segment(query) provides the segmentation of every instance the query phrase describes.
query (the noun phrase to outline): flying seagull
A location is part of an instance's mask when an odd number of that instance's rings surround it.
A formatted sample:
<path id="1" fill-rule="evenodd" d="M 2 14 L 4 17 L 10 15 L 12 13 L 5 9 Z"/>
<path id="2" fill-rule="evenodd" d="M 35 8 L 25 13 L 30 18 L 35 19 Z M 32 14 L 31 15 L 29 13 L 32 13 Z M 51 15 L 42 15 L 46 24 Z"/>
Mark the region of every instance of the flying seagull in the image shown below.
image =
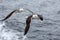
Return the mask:
<path id="1" fill-rule="evenodd" d="M 36 19 L 36 18 L 41 20 L 42 22 L 43 20 L 43 16 L 38 14 L 34 14 L 36 15 L 31 15 L 27 17 L 26 22 L 26 26 L 24 31 L 24 35 L 26 35 L 30 27 L 31 19 L 34 19 L 32 18 Z"/>
<path id="2" fill-rule="evenodd" d="M 21 7 L 19 10 L 17 9 L 14 10 L 10 13 L 3 19 L 1 20 L 4 21 L 11 17 L 13 13 L 14 14 L 16 12 L 23 12 L 23 9 Z"/>
<path id="3" fill-rule="evenodd" d="M 10 13 L 3 19 L 1 20 L 4 21 L 11 17 L 13 13 L 17 12 L 22 13 L 20 12 L 28 11 L 32 13 L 33 13 L 31 10 L 23 8 L 18 9 L 14 10 Z"/>

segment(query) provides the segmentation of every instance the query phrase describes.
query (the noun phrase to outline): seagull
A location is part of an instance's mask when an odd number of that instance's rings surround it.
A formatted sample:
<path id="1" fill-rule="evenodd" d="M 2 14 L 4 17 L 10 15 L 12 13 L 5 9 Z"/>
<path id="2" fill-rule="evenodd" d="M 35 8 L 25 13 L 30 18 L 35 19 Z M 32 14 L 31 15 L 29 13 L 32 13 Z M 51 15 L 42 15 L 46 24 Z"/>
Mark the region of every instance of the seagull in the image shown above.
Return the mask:
<path id="1" fill-rule="evenodd" d="M 34 13 L 30 10 L 25 8 L 19 8 L 21 9 L 16 9 L 14 10 L 10 13 L 3 19 L 0 21 L 4 21 L 11 17 L 13 13 L 14 14 L 16 12 L 20 13 L 25 11 L 26 10 L 32 13 Z"/>
<path id="2" fill-rule="evenodd" d="M 16 12 L 23 12 L 23 9 L 21 7 L 19 10 L 17 9 L 14 10 L 10 13 L 3 19 L 1 20 L 4 21 L 11 17 L 13 13 L 14 14 Z"/>
<path id="3" fill-rule="evenodd" d="M 34 19 L 32 18 L 36 19 L 36 18 L 41 20 L 42 22 L 43 20 L 43 16 L 38 14 L 37 15 L 35 14 L 36 15 L 31 15 L 27 17 L 26 22 L 26 26 L 24 31 L 24 35 L 26 35 L 27 34 L 30 27 L 31 19 Z"/>

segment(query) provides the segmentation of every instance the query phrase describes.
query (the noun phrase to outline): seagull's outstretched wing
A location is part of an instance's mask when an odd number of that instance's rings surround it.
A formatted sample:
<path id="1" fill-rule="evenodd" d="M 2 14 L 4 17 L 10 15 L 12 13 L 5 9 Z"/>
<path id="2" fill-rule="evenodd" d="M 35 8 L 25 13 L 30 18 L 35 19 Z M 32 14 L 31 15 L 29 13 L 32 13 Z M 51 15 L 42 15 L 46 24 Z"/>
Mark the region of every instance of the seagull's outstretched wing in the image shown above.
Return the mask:
<path id="1" fill-rule="evenodd" d="M 11 18 L 11 15 L 17 10 L 12 11 L 10 14 L 9 14 L 3 19 L 1 20 L 3 21 L 7 20 L 10 16 Z"/>
<path id="2" fill-rule="evenodd" d="M 30 26 L 32 15 L 28 16 L 28 18 L 26 20 L 26 26 L 24 31 L 24 35 L 26 35 L 30 27 Z"/>

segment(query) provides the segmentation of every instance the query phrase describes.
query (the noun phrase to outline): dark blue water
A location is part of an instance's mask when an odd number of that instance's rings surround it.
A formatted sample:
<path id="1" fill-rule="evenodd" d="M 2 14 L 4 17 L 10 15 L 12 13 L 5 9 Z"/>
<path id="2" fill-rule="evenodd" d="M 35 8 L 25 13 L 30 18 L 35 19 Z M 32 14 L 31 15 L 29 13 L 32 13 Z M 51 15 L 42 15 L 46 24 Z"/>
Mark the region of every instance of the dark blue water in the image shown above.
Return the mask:
<path id="1" fill-rule="evenodd" d="M 24 40 L 60 40 L 60 0 L 0 0 L 0 20 L 6 17 L 6 15 L 7 15 L 12 11 L 15 9 L 24 8 L 30 9 L 31 10 L 37 14 L 39 14 L 43 15 L 44 19 L 43 21 L 37 20 L 32 20 L 31 25 L 31 26 L 27 35 L 26 34 L 27 38 Z M 7 25 L 4 27 L 0 27 L 0 40 L 22 40 L 21 37 L 22 39 L 21 35 L 22 36 L 21 34 L 23 34 L 25 26 L 25 21 L 26 19 L 25 18 L 26 16 L 32 14 L 30 12 L 26 11 L 27 12 L 17 13 L 13 14 L 8 20 L 6 20 L 5 24 Z M 1 23 L 1 25 L 2 25 L 2 24 Z"/>

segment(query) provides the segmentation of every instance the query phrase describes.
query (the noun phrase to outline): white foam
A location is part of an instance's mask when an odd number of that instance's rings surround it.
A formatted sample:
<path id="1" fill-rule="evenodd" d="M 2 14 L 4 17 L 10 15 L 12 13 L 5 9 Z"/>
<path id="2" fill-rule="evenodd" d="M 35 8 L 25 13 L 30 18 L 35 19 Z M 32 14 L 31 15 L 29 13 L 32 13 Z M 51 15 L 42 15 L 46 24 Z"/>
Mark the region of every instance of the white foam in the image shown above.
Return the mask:
<path id="1" fill-rule="evenodd" d="M 23 40 L 25 40 L 27 38 L 25 34 L 22 39 Z"/>
<path id="2" fill-rule="evenodd" d="M 0 22 L 0 40 L 18 40 L 22 40 L 23 34 L 23 32 L 20 32 L 12 29 L 6 28 L 5 24 L 5 22 Z M 25 39 L 27 37 L 25 36 L 23 39 Z M 5 27 L 3 27 L 4 25 Z M 21 39 L 19 39 L 19 38 L 20 38 Z"/>
<path id="3" fill-rule="evenodd" d="M 0 27 L 5 25 L 5 22 L 0 21 Z"/>
<path id="4" fill-rule="evenodd" d="M 1 21 L 0 22 L 0 31 L 4 30 L 3 29 L 3 26 L 5 26 L 5 22 Z"/>

